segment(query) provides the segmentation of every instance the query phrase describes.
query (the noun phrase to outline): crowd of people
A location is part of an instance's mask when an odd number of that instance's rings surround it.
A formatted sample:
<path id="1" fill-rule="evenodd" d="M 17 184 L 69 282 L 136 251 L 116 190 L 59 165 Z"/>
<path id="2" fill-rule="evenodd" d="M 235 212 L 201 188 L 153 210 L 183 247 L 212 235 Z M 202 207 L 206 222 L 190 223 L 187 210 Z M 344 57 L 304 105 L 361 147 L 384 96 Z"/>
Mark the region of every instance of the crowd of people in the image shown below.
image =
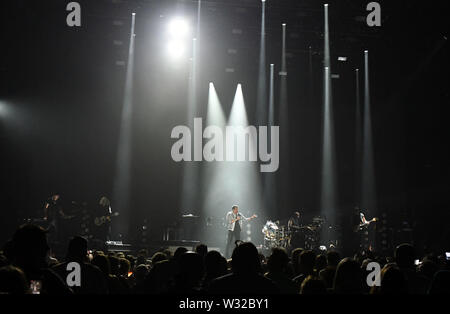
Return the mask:
<path id="1" fill-rule="evenodd" d="M 117 252 L 89 251 L 87 239 L 79 236 L 71 238 L 65 257 L 59 260 L 50 254 L 51 249 L 47 243 L 47 231 L 37 225 L 27 224 L 19 227 L 9 241 L 3 245 L 0 255 L 0 293 L 13 294 L 24 294 L 35 293 L 55 295 L 70 294 L 187 294 L 192 295 L 225 294 L 243 295 L 296 294 L 443 294 L 450 294 L 450 262 L 444 256 L 426 255 L 417 265 L 414 247 L 409 244 L 398 245 L 392 257 L 377 256 L 369 252 L 349 257 L 343 257 L 336 251 L 318 252 L 297 248 L 288 253 L 284 248 L 273 248 L 269 256 L 262 255 L 250 241 L 237 244 L 233 251 L 231 259 L 227 260 L 220 252 L 208 249 L 204 244 L 198 245 L 190 251 L 181 246 L 173 253 L 165 248 L 150 255 L 147 249 L 141 249 L 134 255 Z M 367 265 L 372 262 L 377 262 L 380 266 L 380 285 L 368 286 L 367 279 L 371 270 L 367 270 Z M 68 264 L 76 261 L 80 267 L 80 285 L 71 285 L 67 279 L 73 270 Z"/>

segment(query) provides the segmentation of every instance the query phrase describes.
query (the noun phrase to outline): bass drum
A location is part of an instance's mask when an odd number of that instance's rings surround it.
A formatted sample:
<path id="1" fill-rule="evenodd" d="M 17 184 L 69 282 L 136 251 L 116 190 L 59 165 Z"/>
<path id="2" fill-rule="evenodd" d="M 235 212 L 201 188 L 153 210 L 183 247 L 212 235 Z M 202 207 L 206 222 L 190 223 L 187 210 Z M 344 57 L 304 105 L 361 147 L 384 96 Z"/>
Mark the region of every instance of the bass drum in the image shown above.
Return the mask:
<path id="1" fill-rule="evenodd" d="M 303 232 L 299 231 L 294 231 L 296 232 L 293 232 L 290 238 L 289 245 L 292 250 L 298 248 L 305 248 L 305 239 L 306 241 L 305 235 Z"/>

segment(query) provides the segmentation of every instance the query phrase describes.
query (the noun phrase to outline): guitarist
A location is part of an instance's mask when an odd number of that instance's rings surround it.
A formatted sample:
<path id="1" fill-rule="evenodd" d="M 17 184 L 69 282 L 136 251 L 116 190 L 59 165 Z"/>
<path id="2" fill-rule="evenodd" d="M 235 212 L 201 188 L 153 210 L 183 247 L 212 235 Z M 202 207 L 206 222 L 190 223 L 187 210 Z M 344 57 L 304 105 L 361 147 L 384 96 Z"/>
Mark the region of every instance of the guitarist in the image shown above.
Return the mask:
<path id="1" fill-rule="evenodd" d="M 240 233 L 242 229 L 242 221 L 250 221 L 258 216 L 254 215 L 248 218 L 241 214 L 239 211 L 238 205 L 233 205 L 232 210 L 227 213 L 226 219 L 228 234 L 226 247 L 225 254 L 226 259 L 230 256 L 229 253 L 232 243 L 240 240 Z"/>
<path id="2" fill-rule="evenodd" d="M 289 240 L 289 244 L 291 249 L 305 247 L 305 233 L 301 232 L 300 213 L 299 211 L 295 211 L 289 219 L 287 225 L 290 237 Z"/>
<path id="3" fill-rule="evenodd" d="M 359 224 L 356 226 L 355 231 L 359 232 L 361 238 L 360 247 L 362 250 L 366 250 L 373 251 L 374 247 L 374 234 L 373 230 L 369 230 L 369 227 L 372 222 L 376 222 L 379 218 L 374 218 L 370 220 L 367 220 L 362 210 L 359 210 Z"/>
<path id="4" fill-rule="evenodd" d="M 112 212 L 109 199 L 103 195 L 94 209 L 94 220 L 101 222 L 99 223 L 94 223 L 94 237 L 97 239 L 102 241 L 103 243 L 110 240 L 111 226 L 111 216 Z"/>
<path id="5" fill-rule="evenodd" d="M 49 238 L 50 242 L 59 242 L 63 240 L 63 234 L 61 226 L 62 219 L 69 217 L 64 213 L 62 199 L 61 201 L 61 196 L 59 193 L 55 193 L 46 200 L 44 207 L 44 215 L 43 219 L 48 222 L 48 226 L 47 230 L 49 233 Z"/>
<path id="6" fill-rule="evenodd" d="M 288 230 L 291 231 L 296 231 L 300 229 L 300 212 L 296 211 L 295 211 L 291 217 L 289 218 L 288 223 Z"/>

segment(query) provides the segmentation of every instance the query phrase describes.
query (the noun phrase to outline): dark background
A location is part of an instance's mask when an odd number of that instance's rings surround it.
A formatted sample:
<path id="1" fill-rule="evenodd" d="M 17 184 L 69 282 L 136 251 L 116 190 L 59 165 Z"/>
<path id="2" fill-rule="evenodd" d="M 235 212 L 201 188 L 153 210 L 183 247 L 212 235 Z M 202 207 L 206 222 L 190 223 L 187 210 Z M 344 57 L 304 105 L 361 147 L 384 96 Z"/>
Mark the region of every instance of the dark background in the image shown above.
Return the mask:
<path id="1" fill-rule="evenodd" d="M 180 214 L 181 177 L 183 165 L 172 161 L 170 132 L 175 125 L 186 124 L 188 63 L 175 66 L 168 61 L 163 51 L 166 41 L 164 30 L 173 14 L 187 16 L 195 26 L 197 6 L 195 1 L 79 1 L 82 8 L 82 27 L 67 27 L 66 22 L 68 0 L 23 1 L 3 3 L 0 69 L 0 178 L 2 187 L 0 195 L 0 238 L 6 240 L 23 218 L 41 216 L 44 200 L 57 190 L 65 199 L 94 203 L 100 195 L 112 193 L 126 66 L 117 65 L 115 61 L 127 61 L 131 12 L 136 12 L 136 41 L 134 86 L 131 225 L 130 235 L 148 218 L 152 237 L 160 240 L 163 226 Z M 372 116 L 378 208 L 372 210 L 372 216 L 385 213 L 389 226 L 396 230 L 407 220 L 414 228 L 414 239 L 420 248 L 441 249 L 449 244 L 449 134 L 447 125 L 449 50 L 446 40 L 448 25 L 444 1 L 379 1 L 382 8 L 382 27 L 368 27 L 365 23 L 367 1 L 341 1 L 329 1 L 332 73 L 341 76 L 333 81 L 333 99 L 336 142 L 339 214 L 345 219 L 351 212 L 355 202 L 355 67 L 360 69 L 361 101 L 363 94 L 363 50 L 369 49 Z M 266 7 L 267 74 L 270 62 L 275 64 L 275 74 L 280 70 L 281 50 L 281 23 L 287 23 L 287 64 L 290 137 L 279 140 L 289 142 L 291 163 L 286 179 L 291 184 L 283 207 L 273 211 L 273 219 L 287 218 L 294 208 L 303 208 L 306 220 L 317 214 L 319 205 L 322 104 L 323 1 L 266 1 Z M 208 82 L 214 82 L 225 112 L 229 114 L 237 82 L 242 84 L 250 124 L 255 124 L 261 6 L 258 0 L 234 1 L 203 1 L 202 12 L 199 103 L 205 118 Z M 279 101 L 279 76 L 275 77 L 275 107 Z M 311 47 L 313 72 L 309 73 L 309 47 Z M 228 47 L 238 49 L 238 55 L 227 54 Z M 348 57 L 348 62 L 337 62 L 337 56 Z M 231 29 L 242 29 L 241 36 L 231 33 Z M 236 68 L 235 73 L 225 73 L 227 67 Z"/>

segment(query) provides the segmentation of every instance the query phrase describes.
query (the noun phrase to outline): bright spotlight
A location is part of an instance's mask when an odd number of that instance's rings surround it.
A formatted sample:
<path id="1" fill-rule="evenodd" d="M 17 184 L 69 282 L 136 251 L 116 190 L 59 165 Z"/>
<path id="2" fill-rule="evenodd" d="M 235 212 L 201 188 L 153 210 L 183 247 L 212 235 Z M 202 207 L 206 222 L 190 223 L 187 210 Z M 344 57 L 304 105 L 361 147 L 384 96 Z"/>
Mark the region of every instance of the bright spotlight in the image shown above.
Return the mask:
<path id="1" fill-rule="evenodd" d="M 0 101 L 0 119 L 3 118 L 10 118 L 12 115 L 12 108 L 10 103 Z M 1 126 L 1 122 L 0 124 Z"/>
<path id="2" fill-rule="evenodd" d="M 175 18 L 169 23 L 169 27 L 168 27 L 170 35 L 178 38 L 186 36 L 189 30 L 189 26 L 186 20 L 179 18 Z"/>
<path id="3" fill-rule="evenodd" d="M 175 40 L 173 40 L 169 42 L 167 48 L 169 56 L 174 59 L 178 59 L 182 57 L 184 55 L 185 51 L 185 46 L 181 41 Z"/>

